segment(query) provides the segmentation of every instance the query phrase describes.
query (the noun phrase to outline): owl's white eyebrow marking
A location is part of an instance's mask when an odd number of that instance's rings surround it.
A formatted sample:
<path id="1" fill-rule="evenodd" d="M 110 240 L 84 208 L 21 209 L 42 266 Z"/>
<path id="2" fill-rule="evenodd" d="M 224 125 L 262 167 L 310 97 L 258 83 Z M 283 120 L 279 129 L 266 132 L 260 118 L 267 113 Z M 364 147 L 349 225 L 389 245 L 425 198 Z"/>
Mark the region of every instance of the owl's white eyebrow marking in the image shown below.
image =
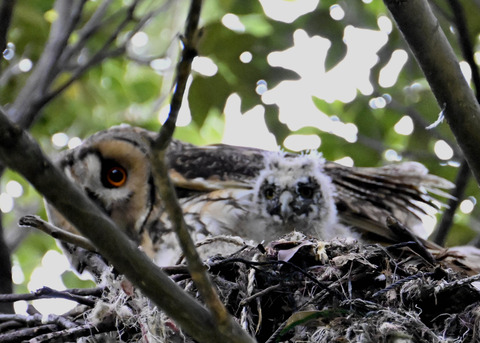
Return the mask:
<path id="1" fill-rule="evenodd" d="M 132 139 L 127 138 L 123 136 L 116 136 L 112 137 L 112 138 L 117 140 L 126 142 L 132 145 L 137 148 L 145 155 L 149 155 L 149 147 L 142 143 Z"/>

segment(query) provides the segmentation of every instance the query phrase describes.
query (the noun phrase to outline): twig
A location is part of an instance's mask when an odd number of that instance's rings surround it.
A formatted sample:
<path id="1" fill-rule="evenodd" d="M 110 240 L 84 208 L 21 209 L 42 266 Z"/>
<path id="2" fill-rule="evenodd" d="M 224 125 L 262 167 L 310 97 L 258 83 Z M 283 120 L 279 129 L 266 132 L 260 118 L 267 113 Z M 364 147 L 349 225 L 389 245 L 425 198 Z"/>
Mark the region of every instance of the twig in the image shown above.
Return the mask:
<path id="1" fill-rule="evenodd" d="M 19 219 L 19 226 L 26 227 L 31 227 L 40 230 L 56 239 L 66 242 L 85 249 L 91 251 L 97 252 L 97 249 L 93 246 L 89 240 L 82 236 L 77 235 L 64 230 L 53 225 L 43 220 L 39 217 L 34 215 L 27 215 Z"/>
<path id="2" fill-rule="evenodd" d="M 44 333 L 53 331 L 57 329 L 57 324 L 47 324 L 46 325 L 42 325 L 31 328 L 27 328 L 15 331 L 11 333 L 0 334 L 0 341 L 3 343 L 12 343 L 21 342 L 26 339 L 31 338 Z"/>
<path id="3" fill-rule="evenodd" d="M 170 111 L 167 119 L 160 131 L 160 133 L 155 145 L 158 150 L 165 150 L 170 142 L 174 132 L 178 115 L 180 109 L 188 78 L 190 74 L 192 61 L 197 55 L 196 45 L 200 34 L 198 27 L 202 3 L 202 0 L 192 0 L 190 9 L 188 14 L 184 36 L 182 37 L 183 49 L 180 61 L 177 65 L 175 83 L 175 90 L 172 97 L 170 107 Z"/>
<path id="4" fill-rule="evenodd" d="M 136 0 L 128 7 L 126 16 L 122 22 L 118 25 L 113 33 L 109 36 L 104 44 L 90 60 L 77 68 L 69 79 L 53 90 L 45 95 L 42 99 L 42 106 L 50 101 L 67 88 L 89 69 L 93 66 L 98 64 L 108 57 L 119 56 L 125 52 L 125 44 L 118 48 L 109 50 L 109 48 L 129 22 L 133 20 L 133 15 L 137 5 L 140 0 Z M 68 65 L 68 60 L 63 63 Z M 137 31 L 134 31 L 131 35 L 132 35 Z"/>
<path id="5" fill-rule="evenodd" d="M 244 306 L 250 302 L 251 301 L 257 298 L 267 294 L 270 293 L 270 292 L 280 288 L 281 286 L 280 284 L 276 284 L 268 287 L 246 298 L 242 299 L 240 303 L 239 302 L 239 306 Z"/>
<path id="6" fill-rule="evenodd" d="M 450 6 L 454 17 L 454 23 L 457 29 L 459 42 L 463 57 L 469 65 L 471 69 L 472 75 L 473 84 L 475 85 L 477 99 L 480 100 L 480 76 L 479 69 L 474 57 L 475 52 L 470 37 L 468 30 L 467 24 L 467 20 L 461 3 L 457 0 L 447 0 Z"/>
<path id="7" fill-rule="evenodd" d="M 0 294 L 0 302 L 5 302 L 28 301 L 40 299 L 51 298 L 61 298 L 74 301 L 81 304 L 86 305 L 91 307 L 95 305 L 95 301 L 94 301 L 87 297 L 93 296 L 97 297 L 101 295 L 104 289 L 100 287 L 80 290 L 76 289 L 67 290 L 63 291 L 57 291 L 52 289 L 48 287 L 44 287 L 34 292 L 26 294 Z"/>
<path id="8" fill-rule="evenodd" d="M 235 257 L 233 258 L 228 258 L 220 261 L 211 265 L 211 268 L 216 267 L 223 264 L 230 263 L 234 263 L 236 262 L 243 263 L 250 266 L 255 266 L 278 265 L 286 265 L 299 272 L 307 278 L 317 285 L 322 289 L 337 296 L 342 299 L 344 298 L 342 293 L 323 284 L 317 278 L 307 271 L 300 267 L 295 264 L 288 261 L 279 260 L 269 261 L 253 261 Z"/>
<path id="9" fill-rule="evenodd" d="M 400 241 L 407 242 L 411 241 L 416 243 L 411 246 L 412 250 L 419 254 L 423 258 L 432 265 L 436 265 L 436 260 L 431 254 L 425 247 L 418 237 L 413 234 L 409 229 L 393 217 L 389 216 L 387 219 L 387 226 L 398 238 Z"/>
<path id="10" fill-rule="evenodd" d="M 375 298 L 389 291 L 407 283 L 407 282 L 434 275 L 436 273 L 434 272 L 430 272 L 426 273 L 420 272 L 420 273 L 413 275 L 411 275 L 396 282 L 387 287 L 376 292 L 372 295 L 372 298 Z"/>
<path id="11" fill-rule="evenodd" d="M 70 328 L 64 330 L 47 333 L 41 335 L 35 336 L 35 343 L 48 342 L 60 341 L 64 341 L 67 339 L 73 339 L 82 337 L 95 335 L 100 333 L 104 333 L 113 331 L 117 331 L 119 328 L 116 327 L 114 321 L 109 323 L 101 323 L 96 325 L 92 324 L 87 324 Z"/>
<path id="12" fill-rule="evenodd" d="M 464 194 L 470 178 L 470 169 L 468 166 L 467 161 L 463 160 L 458 171 L 455 182 L 455 188 L 452 193 L 453 198 L 449 198 L 447 206 L 443 214 L 440 222 L 434 232 L 433 236 L 431 240 L 442 247 L 445 243 L 447 235 L 452 225 L 454 216 L 457 208 L 460 202 L 464 198 Z"/>
<path id="13" fill-rule="evenodd" d="M 473 83 L 475 87 L 477 100 L 480 100 L 480 75 L 478 67 L 474 59 L 474 51 L 468 30 L 467 22 L 462 5 L 456 0 L 448 0 L 449 4 L 451 8 L 453 16 L 452 20 L 457 28 L 459 43 L 462 51 L 462 55 L 469 65 L 471 69 Z M 470 178 L 469 167 L 465 160 L 463 160 L 460 167 L 455 181 L 456 187 L 452 195 L 457 199 L 450 199 L 446 210 L 435 232 L 435 236 L 432 240 L 436 243 L 442 245 L 444 244 L 449 230 L 451 228 L 453 221 L 453 217 L 460 202 L 463 198 L 466 187 Z"/>
<path id="14" fill-rule="evenodd" d="M 106 23 L 102 23 L 102 19 L 106 13 L 108 8 L 113 0 L 106 0 L 101 3 L 87 22 L 78 32 L 78 38 L 73 46 L 69 46 L 63 53 L 60 61 L 59 62 L 60 65 L 67 65 L 72 57 L 73 56 L 81 51 L 84 47 L 88 39 L 96 32 Z M 115 16 L 116 13 L 111 16 Z"/>
<path id="15" fill-rule="evenodd" d="M 28 79 L 26 85 L 23 87 L 9 111 L 10 117 L 24 128 L 29 127 L 38 114 L 39 110 L 44 104 L 42 101 L 42 95 L 47 91 L 57 75 L 59 66 L 57 64 L 59 58 L 67 45 L 70 36 L 79 21 L 82 10 L 87 0 L 79 0 L 75 1 L 67 0 L 56 0 L 54 8 L 59 13 L 58 19 L 53 22 L 49 37 L 44 50 L 32 73 Z"/>

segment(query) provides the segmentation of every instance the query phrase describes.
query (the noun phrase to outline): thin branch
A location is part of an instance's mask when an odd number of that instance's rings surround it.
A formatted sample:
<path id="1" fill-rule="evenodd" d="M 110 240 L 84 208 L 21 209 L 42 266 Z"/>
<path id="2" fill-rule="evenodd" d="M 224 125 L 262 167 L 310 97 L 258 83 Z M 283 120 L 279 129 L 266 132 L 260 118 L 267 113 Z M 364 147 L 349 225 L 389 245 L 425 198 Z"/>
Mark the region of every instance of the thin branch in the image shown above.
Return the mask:
<path id="1" fill-rule="evenodd" d="M 455 188 L 452 193 L 453 198 L 449 199 L 447 207 L 443 214 L 442 218 L 440 222 L 435 230 L 432 238 L 431 239 L 433 242 L 442 246 L 445 244 L 446 238 L 451 227 L 453 223 L 454 216 L 457 208 L 464 196 L 465 190 L 468 184 L 471 174 L 468 165 L 465 160 L 463 160 L 458 171 L 455 182 Z"/>
<path id="2" fill-rule="evenodd" d="M 384 1 L 413 52 L 428 81 L 440 107 L 445 109 L 445 117 L 453 132 L 476 179 L 480 184 L 480 143 L 478 137 L 480 130 L 480 107 L 471 89 L 464 78 L 453 50 L 439 25 L 426 0 L 409 1 L 389 0 Z"/>
<path id="3" fill-rule="evenodd" d="M 167 119 L 160 131 L 160 135 L 156 142 L 156 148 L 159 150 L 165 150 L 170 142 L 174 132 L 178 115 L 181 105 L 187 82 L 191 69 L 191 64 L 197 53 L 196 46 L 200 33 L 197 29 L 200 15 L 202 0 L 192 0 L 192 2 L 187 19 L 187 23 L 184 36 L 182 38 L 183 45 L 184 45 L 180 61 L 177 65 L 175 84 L 176 84 L 175 90 L 171 100 L 170 111 Z"/>
<path id="4" fill-rule="evenodd" d="M 0 302 L 14 302 L 22 300 L 25 301 L 35 300 L 39 299 L 58 298 L 70 300 L 91 307 L 95 307 L 95 301 L 83 295 L 75 294 L 75 290 L 71 290 L 59 291 L 52 289 L 48 287 L 43 287 L 39 289 L 32 293 L 26 294 L 0 294 Z M 101 296 L 101 288 L 97 288 L 88 291 L 92 291 L 87 295 L 94 295 Z"/>
<path id="5" fill-rule="evenodd" d="M 83 27 L 83 28 L 78 31 L 78 39 L 73 46 L 67 47 L 62 55 L 59 65 L 64 65 L 68 63 L 73 56 L 81 51 L 85 46 L 89 38 L 102 27 L 102 20 L 107 11 L 108 8 L 113 0 L 106 0 L 101 3 L 94 13 Z"/>
<path id="6" fill-rule="evenodd" d="M 252 342 L 252 340 L 240 340 L 241 329 L 223 332 L 218 328 L 209 312 L 181 289 L 165 274 L 143 253 L 139 251 L 134 243 L 127 238 L 104 213 L 59 170 L 52 163 L 44 154 L 31 136 L 10 121 L 2 111 L 0 111 L 0 158 L 6 166 L 16 171 L 27 179 L 46 199 L 52 205 L 87 238 L 94 243 L 95 247 L 123 274 L 148 297 L 195 339 L 201 342 Z"/>
<path id="7" fill-rule="evenodd" d="M 95 55 L 91 57 L 88 61 L 74 70 L 72 76 L 56 88 L 44 96 L 42 100 L 42 104 L 46 104 L 61 93 L 77 80 L 88 70 L 94 66 L 102 63 L 105 59 L 119 56 L 125 53 L 128 43 L 135 33 L 136 33 L 153 17 L 164 10 L 164 6 L 150 12 L 144 16 L 141 19 L 134 29 L 130 30 L 123 44 L 116 48 L 111 48 L 112 44 L 117 40 L 120 34 L 127 24 L 134 20 L 134 12 L 136 7 L 140 0 L 137 0 L 128 8 L 126 17 L 124 19 L 118 26 Z M 67 64 L 72 54 L 70 51 L 65 58 L 64 56 L 65 64 Z M 80 50 L 76 47 L 71 50 Z M 91 31 L 89 34 L 93 34 Z"/>
<path id="8" fill-rule="evenodd" d="M 28 215 L 23 217 L 19 221 L 19 225 L 25 227 L 31 227 L 39 230 L 47 234 L 56 239 L 69 243 L 87 250 L 96 252 L 96 249 L 89 240 L 82 236 L 77 235 L 57 227 L 41 219 L 40 217 L 32 215 Z"/>
<path id="9" fill-rule="evenodd" d="M 248 342 L 254 341 L 234 320 L 220 300 L 201 260 L 196 250 L 183 216 L 183 212 L 180 206 L 172 183 L 168 175 L 168 168 L 165 156 L 167 148 L 172 138 L 176 126 L 176 122 L 185 91 L 188 78 L 190 74 L 192 61 L 197 54 L 196 46 L 199 35 L 198 29 L 202 0 L 192 0 L 187 19 L 185 33 L 182 40 L 184 46 L 180 60 L 177 65 L 175 83 L 176 87 L 171 99 L 170 112 L 167 120 L 160 130 L 159 136 L 153 145 L 153 151 L 151 161 L 155 176 L 155 180 L 166 211 L 179 240 L 183 252 L 186 258 L 191 277 L 215 320 L 215 325 L 220 333 L 230 337 L 229 341 Z"/>
<path id="10" fill-rule="evenodd" d="M 59 67 L 57 64 L 62 52 L 68 44 L 68 40 L 75 27 L 80 19 L 81 13 L 86 0 L 78 0 L 74 2 L 70 0 L 57 0 L 54 7 L 58 15 L 58 19 L 53 22 L 49 37 L 42 54 L 26 84 L 22 89 L 9 111 L 9 116 L 23 127 L 29 127 L 33 122 L 40 108 L 39 103 L 43 95 L 49 88 L 51 84 L 58 74 Z"/>
<path id="11" fill-rule="evenodd" d="M 37 105 L 40 109 L 42 107 L 51 101 L 81 77 L 88 70 L 94 66 L 99 64 L 108 58 L 116 57 L 122 55 L 125 51 L 125 47 L 121 47 L 113 50 L 105 51 L 101 50 L 96 54 L 87 62 L 81 66 L 76 69 L 70 78 L 55 89 L 48 93 L 43 96 L 41 100 L 37 102 Z"/>
<path id="12" fill-rule="evenodd" d="M 474 49 L 470 37 L 468 30 L 466 17 L 462 6 L 458 0 L 450 0 L 448 1 L 454 16 L 454 23 L 456 27 L 458 34 L 459 43 L 461 48 L 463 57 L 469 65 L 471 69 L 472 73 L 472 80 L 476 90 L 476 94 L 477 100 L 480 100 L 480 77 L 478 65 L 475 61 L 474 56 Z"/>

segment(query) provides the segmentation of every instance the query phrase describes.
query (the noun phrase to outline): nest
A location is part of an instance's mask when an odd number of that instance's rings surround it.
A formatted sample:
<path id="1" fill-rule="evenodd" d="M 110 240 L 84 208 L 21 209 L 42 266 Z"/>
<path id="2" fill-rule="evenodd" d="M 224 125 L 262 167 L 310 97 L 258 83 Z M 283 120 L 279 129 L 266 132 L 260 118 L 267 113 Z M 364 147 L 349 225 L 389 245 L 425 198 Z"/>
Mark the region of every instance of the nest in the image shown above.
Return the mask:
<path id="1" fill-rule="evenodd" d="M 468 270 L 462 268 L 460 261 L 446 256 L 436 256 L 437 263 L 433 265 L 406 244 L 387 246 L 375 244 L 361 244 L 353 240 L 334 240 L 325 242 L 294 233 L 267 246 L 246 246 L 231 256 L 214 256 L 206 261 L 213 282 L 225 306 L 244 328 L 260 342 L 476 342 L 480 341 L 480 291 L 474 286 L 480 277 L 468 275 Z M 30 340 L 36 342 L 56 341 L 99 342 L 194 342 L 172 321 L 154 306 L 122 276 L 117 276 L 111 271 L 103 275 L 105 287 L 101 293 L 87 295 L 95 304 L 83 304 L 72 313 L 61 316 L 67 326 L 60 321 L 37 324 L 17 321 L 15 328 L 0 322 L 0 342 Z M 184 265 L 163 268 L 181 286 L 194 297 L 200 297 Z M 17 336 L 28 328 L 38 328 L 36 334 Z M 13 333 L 17 334 L 16 340 L 7 340 Z"/>

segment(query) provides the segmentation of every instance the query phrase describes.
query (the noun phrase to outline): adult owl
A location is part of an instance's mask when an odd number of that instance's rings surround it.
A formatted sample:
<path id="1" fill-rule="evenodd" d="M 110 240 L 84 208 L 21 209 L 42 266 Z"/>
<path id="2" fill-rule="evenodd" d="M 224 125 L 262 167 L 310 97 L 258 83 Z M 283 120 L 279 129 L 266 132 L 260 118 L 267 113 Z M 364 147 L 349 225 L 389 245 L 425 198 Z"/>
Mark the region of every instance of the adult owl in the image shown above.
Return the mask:
<path id="1" fill-rule="evenodd" d="M 377 168 L 350 168 L 326 161 L 318 154 L 296 155 L 227 145 L 196 146 L 173 140 L 167 153 L 170 174 L 194 240 L 219 235 L 233 235 L 258 242 L 269 241 L 294 230 L 325 239 L 351 235 L 350 227 L 370 231 L 387 238 L 395 239 L 385 227 L 385 218 L 392 216 L 415 229 L 422 225 L 412 225 L 434 205 L 428 191 L 439 192 L 439 188 L 451 188 L 451 182 L 429 174 L 423 166 L 413 163 Z M 151 146 L 158 134 L 126 125 L 95 133 L 76 148 L 65 152 L 59 156 L 57 164 L 66 174 L 77 185 L 113 219 L 119 228 L 151 256 L 164 256 L 165 251 L 178 250 L 177 244 L 154 182 L 150 161 L 152 154 Z M 54 209 L 48 205 L 49 218 L 55 225 L 73 232 L 78 232 Z"/>

